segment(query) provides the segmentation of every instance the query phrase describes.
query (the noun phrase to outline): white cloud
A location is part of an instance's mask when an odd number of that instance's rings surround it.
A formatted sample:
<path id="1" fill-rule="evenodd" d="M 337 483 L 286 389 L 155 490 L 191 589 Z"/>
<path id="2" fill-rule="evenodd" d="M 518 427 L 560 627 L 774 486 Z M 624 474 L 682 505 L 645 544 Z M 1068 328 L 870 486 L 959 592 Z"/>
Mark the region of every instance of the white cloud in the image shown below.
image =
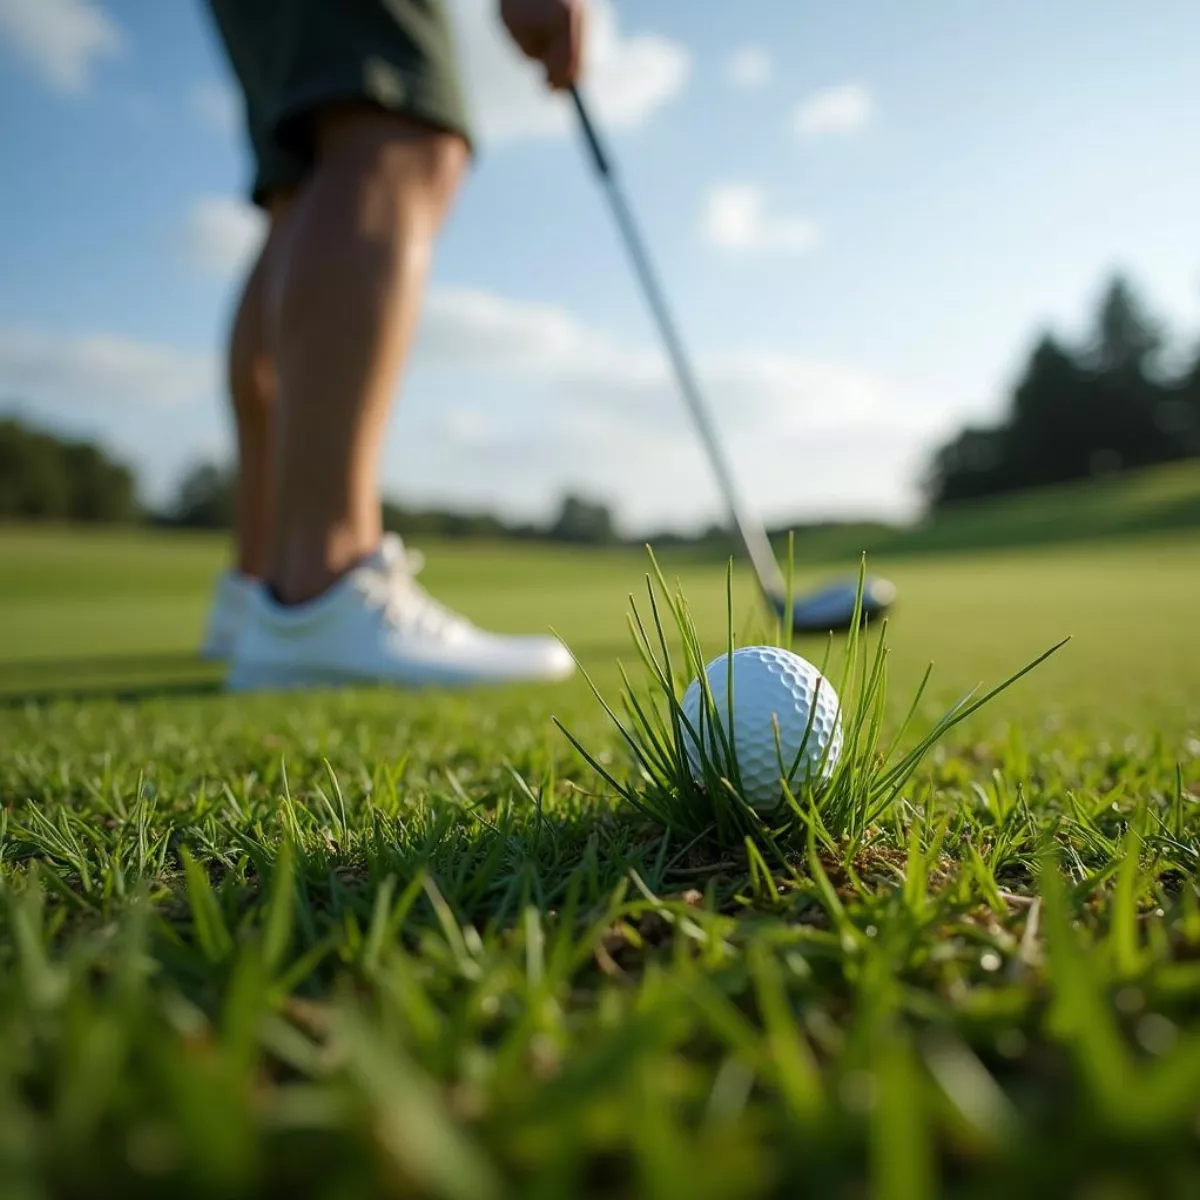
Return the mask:
<path id="1" fill-rule="evenodd" d="M 199 198 L 192 205 L 183 232 L 185 254 L 190 262 L 203 273 L 222 278 L 233 276 L 248 268 L 264 237 L 266 224 L 261 210 L 247 202 L 228 196 L 213 195 Z"/>
<path id="2" fill-rule="evenodd" d="M 495 434 L 491 423 L 486 416 L 478 407 L 462 406 L 451 410 L 447 413 L 443 426 L 445 436 L 454 443 L 469 447 L 494 445 Z"/>
<path id="3" fill-rule="evenodd" d="M 814 222 L 802 216 L 774 214 L 768 211 L 765 194 L 761 188 L 747 184 L 722 184 L 713 187 L 706 198 L 701 218 L 701 233 L 709 243 L 723 250 L 742 253 L 769 252 L 801 252 L 810 249 L 819 242 L 820 232 Z"/>
<path id="4" fill-rule="evenodd" d="M 561 136 L 570 128 L 569 102 L 562 96 L 551 95 L 543 84 L 540 67 L 522 58 L 499 23 L 494 0 L 451 0 L 463 62 L 463 72 L 476 123 L 484 140 L 495 143 L 526 138 Z M 623 32 L 612 0 L 597 0 L 592 7 L 584 86 L 601 119 L 613 127 L 635 127 L 682 90 L 691 68 L 686 48 L 658 34 Z"/>
<path id="5" fill-rule="evenodd" d="M 797 134 L 807 137 L 828 134 L 844 134 L 859 130 L 869 124 L 874 112 L 874 98 L 869 89 L 859 83 L 846 83 L 817 92 L 800 103 L 795 110 L 794 124 Z"/>
<path id="6" fill-rule="evenodd" d="M 745 45 L 734 51 L 726 62 L 724 69 L 724 76 L 727 83 L 736 88 L 751 89 L 763 87 L 771 80 L 773 73 L 773 64 L 769 55 L 762 47 L 754 45 Z"/>
<path id="7" fill-rule="evenodd" d="M 434 366 L 476 366 L 534 374 L 563 370 L 572 365 L 587 372 L 598 368 L 616 349 L 605 336 L 581 325 L 571 314 L 557 305 L 532 302 L 519 302 L 481 290 L 457 287 L 434 288 L 425 301 L 416 352 L 422 364 Z"/>
<path id="8" fill-rule="evenodd" d="M 543 511 L 570 485 L 613 499 L 628 528 L 660 523 L 699 524 L 720 514 L 719 500 L 667 363 L 661 353 L 623 344 L 554 305 L 520 302 L 472 289 L 442 287 L 432 292 L 422 319 L 404 406 L 388 461 L 389 475 L 406 494 L 448 503 L 490 504 L 525 513 Z M 898 404 L 891 386 L 854 365 L 767 350 L 745 349 L 700 354 L 696 366 L 721 437 L 751 500 L 775 517 L 901 510 L 910 500 L 913 466 L 946 413 L 927 406 Z M 472 403 L 448 408 L 434 380 L 447 379 L 447 394 L 473 393 Z M 465 371 L 480 382 L 468 383 L 444 373 Z"/>
<path id="9" fill-rule="evenodd" d="M 512 299 L 475 289 L 444 286 L 433 289 L 425 305 L 414 352 L 414 367 L 449 368 L 503 374 L 552 384 L 557 395 L 569 393 L 585 406 L 607 411 L 629 427 L 656 424 L 665 411 L 674 422 L 674 380 L 662 354 L 628 346 L 583 323 L 560 306 Z M 881 385 L 856 367 L 781 353 L 761 351 L 711 352 L 699 357 L 699 370 L 714 402 L 752 425 L 767 417 L 774 429 L 851 428 L 886 416 Z M 798 400 L 826 401 L 796 406 Z"/>
<path id="10" fill-rule="evenodd" d="M 189 99 L 193 111 L 207 127 L 221 134 L 231 136 L 239 130 L 242 117 L 242 101 L 236 88 L 228 81 L 212 79 L 195 84 L 190 90 Z"/>
<path id="11" fill-rule="evenodd" d="M 0 38 L 7 40 L 36 68 L 54 89 L 68 93 L 78 93 L 87 87 L 92 66 L 101 58 L 116 56 L 124 49 L 125 39 L 119 26 L 100 6 L 88 0 L 0 0 Z"/>
<path id="12" fill-rule="evenodd" d="M 31 406 L 54 405 L 85 412 L 96 406 L 183 405 L 214 391 L 218 376 L 214 356 L 190 354 L 170 347 L 100 333 L 75 336 L 53 334 L 31 328 L 0 328 L 0 396 Z"/>

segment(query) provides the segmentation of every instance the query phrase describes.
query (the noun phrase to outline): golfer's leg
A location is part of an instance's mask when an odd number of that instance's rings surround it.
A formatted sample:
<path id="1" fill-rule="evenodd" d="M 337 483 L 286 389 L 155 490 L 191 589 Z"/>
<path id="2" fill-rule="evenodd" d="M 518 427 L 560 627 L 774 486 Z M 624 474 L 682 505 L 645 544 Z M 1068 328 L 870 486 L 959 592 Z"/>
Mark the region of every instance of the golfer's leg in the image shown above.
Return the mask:
<path id="1" fill-rule="evenodd" d="M 271 513 L 274 496 L 274 446 L 276 391 L 276 371 L 273 352 L 267 341 L 267 280 L 286 233 L 293 197 L 283 192 L 268 201 L 269 224 L 266 240 L 246 281 L 233 322 L 229 343 L 228 382 L 235 419 L 238 459 L 235 529 L 236 539 L 236 568 L 243 577 L 261 579 L 266 572 L 271 534 Z"/>
<path id="2" fill-rule="evenodd" d="M 315 116 L 316 162 L 291 215 L 286 243 L 268 282 L 279 391 L 277 415 L 273 536 L 267 579 L 279 599 L 293 604 L 316 596 L 379 545 L 381 531 L 378 467 L 385 423 L 417 317 L 436 235 L 468 158 L 466 143 L 456 134 L 365 104 L 326 110 Z"/>

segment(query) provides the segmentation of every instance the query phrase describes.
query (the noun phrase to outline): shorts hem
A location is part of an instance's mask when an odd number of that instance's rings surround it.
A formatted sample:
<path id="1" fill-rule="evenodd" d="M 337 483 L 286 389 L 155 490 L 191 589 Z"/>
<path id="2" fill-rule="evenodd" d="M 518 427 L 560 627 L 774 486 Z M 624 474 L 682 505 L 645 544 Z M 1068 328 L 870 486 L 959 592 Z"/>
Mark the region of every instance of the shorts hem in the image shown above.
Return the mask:
<path id="1" fill-rule="evenodd" d="M 339 103 L 366 101 L 394 114 L 412 118 L 463 138 L 472 157 L 478 155 L 473 132 L 461 105 L 446 97 L 443 91 L 390 66 L 375 85 L 359 76 L 323 80 L 319 85 L 293 90 L 270 116 L 273 139 L 294 154 L 298 168 L 286 174 L 258 171 L 250 194 L 255 204 L 265 206 L 266 194 L 273 189 L 299 186 L 311 169 L 311 153 L 301 146 L 293 149 L 294 133 L 289 137 L 288 129 L 318 109 Z"/>

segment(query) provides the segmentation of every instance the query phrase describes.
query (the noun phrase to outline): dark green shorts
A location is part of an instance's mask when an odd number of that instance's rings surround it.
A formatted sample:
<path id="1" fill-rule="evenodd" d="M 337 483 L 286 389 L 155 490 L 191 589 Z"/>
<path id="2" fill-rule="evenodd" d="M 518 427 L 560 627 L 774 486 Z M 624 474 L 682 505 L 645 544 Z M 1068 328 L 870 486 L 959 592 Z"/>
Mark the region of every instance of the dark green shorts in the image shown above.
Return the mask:
<path id="1" fill-rule="evenodd" d="M 256 162 L 253 198 L 261 205 L 272 190 L 297 186 L 311 169 L 314 155 L 312 112 L 331 103 L 363 100 L 457 133 L 472 142 L 450 21 L 442 0 L 209 0 L 218 28 L 245 95 L 248 128 Z"/>

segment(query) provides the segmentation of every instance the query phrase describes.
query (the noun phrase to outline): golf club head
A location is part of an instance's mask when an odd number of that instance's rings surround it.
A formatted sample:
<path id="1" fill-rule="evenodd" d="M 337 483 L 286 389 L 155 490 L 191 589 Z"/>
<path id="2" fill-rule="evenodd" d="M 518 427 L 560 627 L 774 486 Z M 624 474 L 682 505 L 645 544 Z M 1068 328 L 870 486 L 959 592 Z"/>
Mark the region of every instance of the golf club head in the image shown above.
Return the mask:
<path id="1" fill-rule="evenodd" d="M 792 607 L 792 626 L 795 633 L 824 633 L 847 630 L 853 620 L 858 590 L 857 577 L 834 582 L 806 595 L 794 597 Z M 896 586 L 886 579 L 868 577 L 864 580 L 861 616 L 864 621 L 873 621 L 888 612 L 895 600 L 897 592 Z M 784 596 L 772 595 L 771 601 L 777 613 L 783 617 L 787 601 Z"/>

